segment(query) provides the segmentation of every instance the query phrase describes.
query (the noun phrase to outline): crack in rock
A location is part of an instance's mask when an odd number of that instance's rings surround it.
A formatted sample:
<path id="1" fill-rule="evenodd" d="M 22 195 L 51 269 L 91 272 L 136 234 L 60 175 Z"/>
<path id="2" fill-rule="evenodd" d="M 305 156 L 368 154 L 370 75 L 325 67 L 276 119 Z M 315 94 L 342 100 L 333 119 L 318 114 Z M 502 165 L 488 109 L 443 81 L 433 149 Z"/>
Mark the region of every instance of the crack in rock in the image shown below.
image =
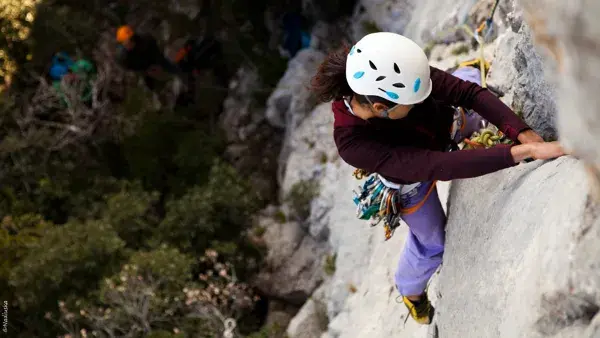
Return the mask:
<path id="1" fill-rule="evenodd" d="M 599 311 L 600 307 L 589 299 L 590 297 L 581 294 L 577 295 L 572 295 L 562 292 L 558 292 L 552 295 L 544 294 L 542 297 L 542 315 L 535 324 L 537 331 L 542 334 L 548 336 L 556 335 L 561 330 L 575 324 L 583 324 L 588 325 L 594 317 Z"/>

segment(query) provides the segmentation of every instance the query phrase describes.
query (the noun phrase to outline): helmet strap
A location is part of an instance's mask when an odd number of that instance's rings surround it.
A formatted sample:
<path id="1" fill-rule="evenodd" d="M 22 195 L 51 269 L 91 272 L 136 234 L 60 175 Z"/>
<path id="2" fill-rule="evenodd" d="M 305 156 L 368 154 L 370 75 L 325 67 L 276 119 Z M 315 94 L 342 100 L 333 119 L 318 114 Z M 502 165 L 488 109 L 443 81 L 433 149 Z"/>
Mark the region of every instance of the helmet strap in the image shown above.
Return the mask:
<path id="1" fill-rule="evenodd" d="M 391 109 L 387 109 L 380 113 L 379 114 L 380 116 L 385 119 L 389 119 L 389 110 Z M 368 96 L 367 95 L 363 95 L 369 103 L 371 107 L 371 108 L 375 113 L 376 111 L 372 102 Z"/>

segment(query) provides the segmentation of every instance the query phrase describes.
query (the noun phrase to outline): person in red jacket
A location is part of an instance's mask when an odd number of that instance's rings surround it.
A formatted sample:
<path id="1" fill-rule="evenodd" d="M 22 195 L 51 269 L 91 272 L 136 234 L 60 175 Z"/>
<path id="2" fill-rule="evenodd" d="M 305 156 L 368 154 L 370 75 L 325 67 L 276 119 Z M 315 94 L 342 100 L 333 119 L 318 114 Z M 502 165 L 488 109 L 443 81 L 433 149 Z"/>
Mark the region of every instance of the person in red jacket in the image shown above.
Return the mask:
<path id="1" fill-rule="evenodd" d="M 384 215 L 387 230 L 396 228 L 402 218 L 408 225 L 409 231 L 395 277 L 395 284 L 412 317 L 420 324 L 430 324 L 434 311 L 426 295 L 427 282 L 442 262 L 446 219 L 434 182 L 476 177 L 514 166 L 527 159 L 545 160 L 565 155 L 559 142 L 546 142 L 492 93 L 478 84 L 479 72 L 476 68 L 459 69 L 454 75 L 430 66 L 423 50 L 410 39 L 394 33 L 379 32 L 367 35 L 350 48 L 344 47 L 328 55 L 312 80 L 312 90 L 322 102 L 333 101 L 334 125 L 333 136 L 340 156 L 348 164 L 372 174 L 360 195 L 355 200 L 364 219 L 371 217 L 378 221 Z M 457 144 L 481 127 L 480 122 L 485 119 L 497 127 L 516 144 L 503 144 L 487 149 L 458 150 Z M 468 114 L 457 114 L 456 106 L 468 109 Z"/>

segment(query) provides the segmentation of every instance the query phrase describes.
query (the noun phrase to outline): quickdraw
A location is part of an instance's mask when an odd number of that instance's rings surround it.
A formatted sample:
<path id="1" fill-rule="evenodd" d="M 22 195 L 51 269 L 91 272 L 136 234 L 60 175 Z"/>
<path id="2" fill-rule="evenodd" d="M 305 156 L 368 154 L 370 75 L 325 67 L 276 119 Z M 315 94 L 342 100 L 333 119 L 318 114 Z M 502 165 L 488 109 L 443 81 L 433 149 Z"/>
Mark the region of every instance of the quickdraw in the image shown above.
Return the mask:
<path id="1" fill-rule="evenodd" d="M 388 187 L 380 180 L 377 174 L 369 174 L 365 171 L 361 169 L 357 169 L 352 175 L 359 180 L 368 176 L 367 180 L 362 185 L 358 187 L 358 191 L 354 190 L 354 202 L 357 206 L 356 216 L 360 219 L 369 220 L 371 226 L 375 226 L 384 221 L 384 232 L 386 241 L 391 238 L 395 230 L 400 224 L 400 215 L 398 205 L 400 198 L 400 190 Z"/>

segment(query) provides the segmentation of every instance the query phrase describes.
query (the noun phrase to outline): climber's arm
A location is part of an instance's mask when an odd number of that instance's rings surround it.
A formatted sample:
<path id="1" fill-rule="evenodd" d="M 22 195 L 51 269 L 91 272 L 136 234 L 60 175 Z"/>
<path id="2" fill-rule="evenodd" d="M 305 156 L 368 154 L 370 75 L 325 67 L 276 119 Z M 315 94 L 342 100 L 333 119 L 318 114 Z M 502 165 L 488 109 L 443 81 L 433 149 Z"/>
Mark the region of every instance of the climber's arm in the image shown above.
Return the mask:
<path id="1" fill-rule="evenodd" d="M 520 133 L 531 128 L 523 121 L 507 106 L 499 99 L 488 90 L 472 82 L 462 80 L 448 73 L 430 66 L 433 87 L 431 96 L 450 105 L 459 106 L 474 110 L 487 120 L 496 126 L 513 141 L 517 142 Z"/>
<path id="2" fill-rule="evenodd" d="M 476 177 L 516 165 L 511 150 L 511 146 L 501 145 L 487 149 L 479 149 L 450 152 L 433 151 L 414 147 L 393 147 L 373 140 L 366 134 L 362 134 L 360 130 L 350 127 L 342 127 L 334 129 L 334 137 L 340 155 L 344 161 L 354 167 L 381 174 L 385 177 L 398 182 L 420 182 L 434 180 L 449 180 Z"/>

